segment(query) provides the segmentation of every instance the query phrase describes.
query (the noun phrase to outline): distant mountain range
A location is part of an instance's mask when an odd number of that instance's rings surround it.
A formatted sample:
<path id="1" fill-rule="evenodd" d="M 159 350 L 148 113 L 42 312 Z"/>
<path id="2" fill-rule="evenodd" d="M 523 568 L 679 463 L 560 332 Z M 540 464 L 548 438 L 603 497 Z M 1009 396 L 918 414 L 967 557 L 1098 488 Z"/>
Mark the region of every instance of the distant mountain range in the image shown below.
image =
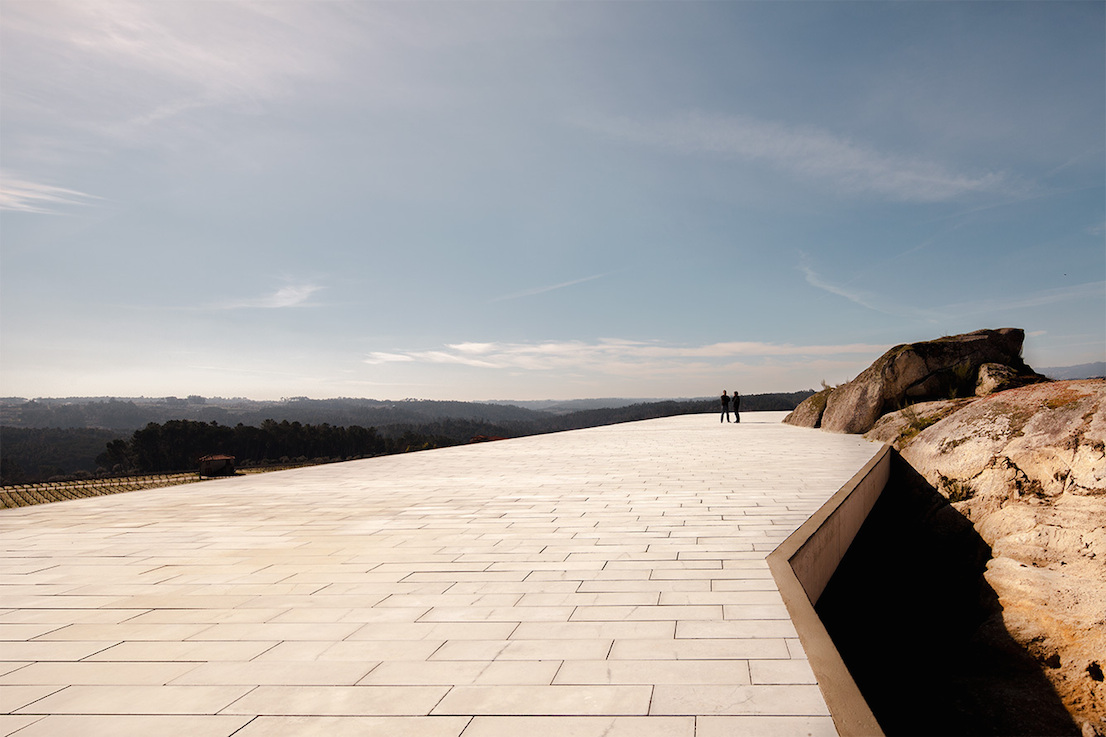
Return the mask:
<path id="1" fill-rule="evenodd" d="M 398 401 L 347 398 L 315 400 L 300 396 L 278 401 L 192 397 L 184 398 L 80 398 L 46 399 L 0 398 L 0 483 L 22 483 L 79 473 L 92 474 L 113 465 L 112 459 L 102 460 L 108 447 L 144 434 L 159 433 L 158 425 L 174 423 L 174 438 L 186 431 L 222 432 L 217 428 L 266 428 L 271 436 L 319 437 L 340 436 L 334 428 L 373 428 L 372 432 L 357 435 L 378 438 L 372 450 L 340 451 L 341 457 L 380 453 L 379 448 L 443 447 L 482 439 L 523 436 L 683 414 L 718 412 L 718 398 L 651 401 L 624 399 L 577 400 L 569 402 L 453 402 L 406 399 Z M 813 391 L 742 396 L 742 412 L 792 410 Z M 335 452 L 304 451 L 304 461 L 316 455 L 331 457 Z"/>
<path id="2" fill-rule="evenodd" d="M 577 411 L 618 408 L 639 404 L 646 404 L 670 401 L 682 402 L 697 401 L 705 401 L 705 398 L 593 398 L 589 399 L 557 400 L 488 400 L 488 404 L 506 405 L 555 414 L 565 414 Z"/>
<path id="3" fill-rule="evenodd" d="M 1070 380 L 1106 377 L 1106 361 L 1100 361 L 1091 363 L 1062 367 L 1050 367 L 1036 370 L 1041 374 L 1056 380 Z"/>
<path id="4" fill-rule="evenodd" d="M 18 397 L 0 398 L 0 425 L 15 428 L 85 428 L 128 432 L 145 427 L 149 423 L 161 423 L 173 420 L 188 420 L 232 426 L 239 424 L 258 426 L 265 420 L 366 427 L 405 429 L 449 421 L 489 426 L 479 434 L 515 436 L 677 414 L 714 411 L 718 398 L 648 400 L 615 398 L 570 400 L 469 402 L 407 399 L 397 401 L 356 398 L 316 399 L 297 397 L 274 401 L 191 396 L 183 399 L 175 397 L 153 398 L 76 397 L 27 399 Z M 809 390 L 803 392 L 745 395 L 742 400 L 742 411 L 790 410 L 813 392 Z"/>

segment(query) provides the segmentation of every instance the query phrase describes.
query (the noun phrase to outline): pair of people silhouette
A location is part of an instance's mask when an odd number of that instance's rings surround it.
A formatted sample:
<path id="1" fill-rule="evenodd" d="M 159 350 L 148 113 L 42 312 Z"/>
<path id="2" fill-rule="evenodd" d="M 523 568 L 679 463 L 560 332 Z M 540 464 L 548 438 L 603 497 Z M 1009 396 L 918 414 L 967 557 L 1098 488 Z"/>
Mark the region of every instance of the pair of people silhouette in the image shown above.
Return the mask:
<path id="1" fill-rule="evenodd" d="M 719 421 L 730 422 L 730 398 L 724 389 L 720 399 L 722 414 Z M 740 393 L 735 389 L 732 399 L 734 418 L 734 422 L 740 422 Z"/>

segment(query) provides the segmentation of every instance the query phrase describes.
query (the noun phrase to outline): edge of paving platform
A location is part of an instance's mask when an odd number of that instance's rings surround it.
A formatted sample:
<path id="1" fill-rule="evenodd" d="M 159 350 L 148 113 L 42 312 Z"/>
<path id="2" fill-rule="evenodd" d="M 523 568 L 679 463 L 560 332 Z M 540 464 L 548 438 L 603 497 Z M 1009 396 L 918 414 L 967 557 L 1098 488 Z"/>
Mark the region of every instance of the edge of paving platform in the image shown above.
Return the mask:
<path id="1" fill-rule="evenodd" d="M 885 487 L 889 478 L 892 448 L 887 444 L 813 515 L 768 556 L 767 562 L 790 614 L 840 736 L 883 735 L 883 731 L 844 663 L 837 649 L 813 607 L 858 531 Z"/>

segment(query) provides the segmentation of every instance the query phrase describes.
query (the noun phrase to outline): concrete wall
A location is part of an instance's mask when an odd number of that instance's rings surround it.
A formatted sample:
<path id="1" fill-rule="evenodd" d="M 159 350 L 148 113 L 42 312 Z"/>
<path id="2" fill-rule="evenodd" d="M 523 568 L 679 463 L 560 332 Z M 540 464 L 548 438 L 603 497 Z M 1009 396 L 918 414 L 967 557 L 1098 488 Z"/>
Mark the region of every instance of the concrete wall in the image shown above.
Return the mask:
<path id="1" fill-rule="evenodd" d="M 814 606 L 870 511 L 886 485 L 890 474 L 892 448 L 888 444 L 804 524 L 768 556 L 768 563 L 791 616 L 841 737 L 884 734 L 844 664 L 828 633 L 815 612 Z"/>

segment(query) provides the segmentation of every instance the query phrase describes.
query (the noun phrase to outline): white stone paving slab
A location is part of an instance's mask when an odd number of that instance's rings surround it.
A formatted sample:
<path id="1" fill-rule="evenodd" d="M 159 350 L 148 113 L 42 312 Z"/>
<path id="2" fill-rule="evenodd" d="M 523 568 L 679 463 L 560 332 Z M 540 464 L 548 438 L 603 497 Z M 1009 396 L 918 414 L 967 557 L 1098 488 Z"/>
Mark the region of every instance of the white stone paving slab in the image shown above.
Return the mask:
<path id="1" fill-rule="evenodd" d="M 714 414 L 684 416 L 0 511 L 0 735 L 74 734 L 335 735 L 678 735 L 836 733 L 764 558 L 880 449 L 856 436 L 834 435 L 781 425 L 782 413 L 744 413 L 742 424 L 720 424 Z"/>

